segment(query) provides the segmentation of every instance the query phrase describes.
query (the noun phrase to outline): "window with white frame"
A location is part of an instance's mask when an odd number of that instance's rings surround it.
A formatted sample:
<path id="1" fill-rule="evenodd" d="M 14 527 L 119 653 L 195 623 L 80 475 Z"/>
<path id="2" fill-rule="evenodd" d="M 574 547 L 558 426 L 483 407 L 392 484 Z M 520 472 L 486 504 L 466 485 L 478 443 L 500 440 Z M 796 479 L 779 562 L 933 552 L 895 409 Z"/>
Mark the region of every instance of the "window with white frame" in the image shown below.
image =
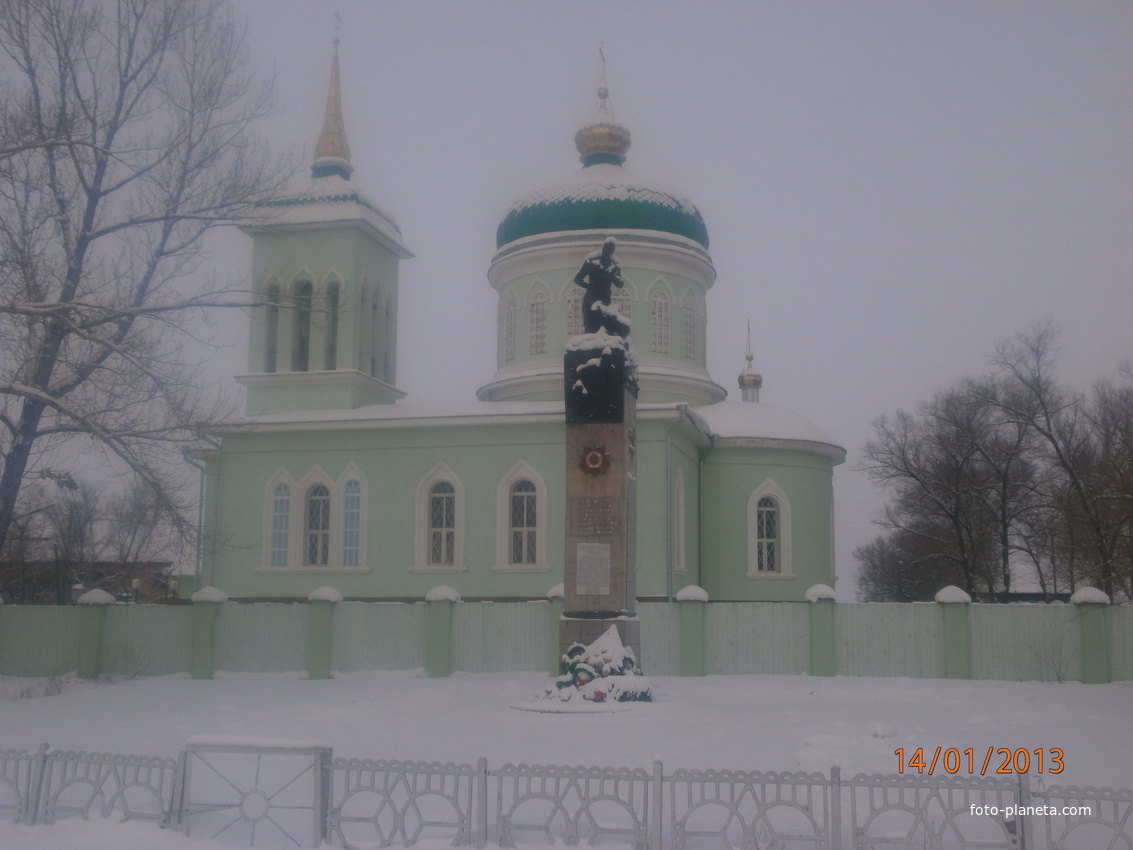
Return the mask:
<path id="1" fill-rule="evenodd" d="M 791 575 L 790 506 L 785 494 L 769 479 L 750 494 L 748 506 L 748 577 L 782 577 Z"/>
<path id="2" fill-rule="evenodd" d="M 333 370 L 337 369 L 338 349 L 339 297 L 340 288 L 337 282 L 333 282 L 327 287 L 326 300 L 326 324 L 324 354 L 324 370 Z"/>
<path id="3" fill-rule="evenodd" d="M 452 566 L 455 562 L 456 511 L 456 500 L 455 489 L 450 481 L 438 481 L 429 489 L 429 499 L 428 564 L 432 566 Z"/>
<path id="4" fill-rule="evenodd" d="M 547 299 L 544 292 L 536 292 L 532 297 L 529 306 L 529 354 L 535 355 L 546 353 L 547 335 Z"/>
<path id="5" fill-rule="evenodd" d="M 668 293 L 659 288 L 655 288 L 650 298 L 651 310 L 651 350 L 655 353 L 669 353 L 670 316 L 670 305 Z"/>
<path id="6" fill-rule="evenodd" d="M 279 335 L 280 290 L 277 285 L 273 284 L 267 288 L 266 297 L 265 318 L 264 357 L 264 372 L 272 373 L 276 371 Z"/>
<path id="7" fill-rule="evenodd" d="M 343 511 L 342 564 L 347 567 L 358 567 L 360 563 L 361 535 L 361 484 L 358 480 L 352 479 L 347 481 L 344 488 Z"/>
<path id="8" fill-rule="evenodd" d="M 365 478 L 352 462 L 335 481 L 320 468 L 315 466 L 297 484 L 282 467 L 270 478 L 265 491 L 264 536 L 261 570 L 302 570 L 306 569 L 360 571 L 366 569 L 366 536 L 365 517 L 367 489 Z"/>
<path id="9" fill-rule="evenodd" d="M 330 558 L 330 532 L 331 506 L 330 491 L 325 485 L 317 484 L 308 489 L 306 500 L 306 522 L 304 552 L 304 566 L 327 566 Z"/>
<path id="10" fill-rule="evenodd" d="M 611 299 L 611 304 L 617 306 L 621 316 L 628 320 L 632 318 L 632 298 L 630 293 L 624 288 L 613 291 Z"/>
<path id="11" fill-rule="evenodd" d="M 523 479 L 514 483 L 511 488 L 509 501 L 510 523 L 509 533 L 510 551 L 508 563 L 512 565 L 534 565 L 537 560 L 537 498 L 535 485 L 529 480 Z"/>
<path id="12" fill-rule="evenodd" d="M 277 568 L 286 568 L 289 564 L 290 501 L 291 488 L 287 483 L 280 482 L 272 489 L 270 540 L 270 566 Z"/>
<path id="13" fill-rule="evenodd" d="M 495 571 L 545 571 L 549 569 L 547 559 L 547 489 L 543 477 L 527 461 L 519 460 L 500 480 L 497 487 L 497 546 Z"/>
<path id="14" fill-rule="evenodd" d="M 308 281 L 302 281 L 295 289 L 294 333 L 293 331 L 294 346 L 292 353 L 292 371 L 303 372 L 308 371 L 310 363 L 311 320 L 312 310 L 312 284 Z"/>

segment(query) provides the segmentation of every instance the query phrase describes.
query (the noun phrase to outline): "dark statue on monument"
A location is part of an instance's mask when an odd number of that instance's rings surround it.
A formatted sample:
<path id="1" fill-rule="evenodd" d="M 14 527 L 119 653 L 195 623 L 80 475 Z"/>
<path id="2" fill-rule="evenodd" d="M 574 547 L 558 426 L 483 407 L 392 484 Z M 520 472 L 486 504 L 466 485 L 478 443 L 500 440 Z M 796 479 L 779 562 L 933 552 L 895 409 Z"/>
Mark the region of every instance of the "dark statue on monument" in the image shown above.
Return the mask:
<path id="1" fill-rule="evenodd" d="M 620 267 L 614 255 L 616 240 L 611 236 L 605 240 L 601 249 L 588 255 L 574 279 L 575 284 L 586 290 L 582 304 L 583 335 L 570 338 L 564 360 L 565 397 L 568 424 L 577 423 L 622 422 L 624 417 L 625 394 L 627 390 L 636 398 L 637 392 L 635 361 L 629 343 L 630 325 L 612 302 L 614 288 L 623 288 L 625 284 Z"/>
<path id="2" fill-rule="evenodd" d="M 603 328 L 610 336 L 629 337 L 630 325 L 611 304 L 613 287 L 624 288 L 620 266 L 613 254 L 617 241 L 612 237 L 608 237 L 599 251 L 588 255 L 573 282 L 586 290 L 582 305 L 582 319 L 585 334 L 594 334 Z"/>

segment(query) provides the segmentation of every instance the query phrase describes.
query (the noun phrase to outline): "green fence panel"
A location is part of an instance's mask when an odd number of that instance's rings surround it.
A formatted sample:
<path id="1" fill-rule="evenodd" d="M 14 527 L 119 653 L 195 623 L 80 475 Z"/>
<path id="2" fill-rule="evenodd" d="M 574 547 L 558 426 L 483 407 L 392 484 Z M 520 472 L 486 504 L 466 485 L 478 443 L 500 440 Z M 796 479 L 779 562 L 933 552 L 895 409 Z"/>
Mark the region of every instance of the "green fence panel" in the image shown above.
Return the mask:
<path id="1" fill-rule="evenodd" d="M 641 622 L 641 661 L 643 673 L 647 676 L 681 675 L 680 612 L 678 603 L 658 602 L 640 602 L 638 606 L 638 615 Z"/>
<path id="2" fill-rule="evenodd" d="M 745 602 L 708 602 L 706 606 L 706 665 L 708 674 L 731 674 L 752 673 L 775 674 L 805 674 L 809 668 L 809 603 Z"/>
<path id="3" fill-rule="evenodd" d="M 1080 629 L 1074 605 L 1056 604 L 974 604 L 970 606 L 972 637 L 972 678 L 1014 681 L 1081 681 Z"/>
<path id="4" fill-rule="evenodd" d="M 870 603 L 866 604 L 838 604 L 835 609 L 836 667 L 838 675 L 927 678 L 940 678 L 944 676 L 944 655 L 941 617 L 936 603 Z"/>
<path id="5" fill-rule="evenodd" d="M 1110 606 L 1106 611 L 1106 627 L 1111 681 L 1133 681 L 1133 605 Z"/>
<path id="6" fill-rule="evenodd" d="M 409 670 L 425 667 L 425 655 L 427 612 L 425 603 L 375 603 L 345 602 L 338 605 L 335 615 L 333 669 L 342 672 L 377 670 Z"/>
<path id="7" fill-rule="evenodd" d="M 108 606 L 100 669 L 107 673 L 120 676 L 161 675 L 189 671 L 192 606 L 136 605 Z"/>
<path id="8" fill-rule="evenodd" d="M 44 677 L 62 675 L 78 669 L 79 660 L 79 609 L 74 606 L 32 606 L 4 605 L 0 608 L 0 675 L 20 677 Z"/>
<path id="9" fill-rule="evenodd" d="M 547 667 L 547 645 L 551 639 L 549 610 L 550 601 L 519 602 L 456 603 L 454 611 L 454 633 L 452 665 L 454 671 L 475 672 L 542 671 Z"/>
<path id="10" fill-rule="evenodd" d="M 216 666 L 217 671 L 240 672 L 305 672 L 307 668 L 306 650 L 308 631 L 308 604 L 304 602 L 295 604 L 273 603 L 240 604 L 228 603 L 220 605 Z"/>

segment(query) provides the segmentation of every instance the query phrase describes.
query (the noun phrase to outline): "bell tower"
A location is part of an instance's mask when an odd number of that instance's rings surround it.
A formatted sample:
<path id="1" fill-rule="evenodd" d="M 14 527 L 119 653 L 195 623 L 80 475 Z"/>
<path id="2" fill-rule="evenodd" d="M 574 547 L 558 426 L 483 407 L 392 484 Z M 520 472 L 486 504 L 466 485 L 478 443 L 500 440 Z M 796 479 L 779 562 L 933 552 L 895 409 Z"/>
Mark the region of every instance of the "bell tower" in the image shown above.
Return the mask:
<path id="1" fill-rule="evenodd" d="M 307 186 L 300 191 L 258 204 L 255 216 L 241 226 L 253 238 L 253 278 L 256 302 L 249 332 L 248 373 L 236 379 L 247 388 L 246 410 L 250 415 L 291 410 L 346 409 L 391 402 L 405 395 L 396 388 L 398 265 L 410 256 L 395 220 L 351 183 L 352 167 L 343 118 L 338 52 L 336 39 L 324 123 L 317 143 Z"/>

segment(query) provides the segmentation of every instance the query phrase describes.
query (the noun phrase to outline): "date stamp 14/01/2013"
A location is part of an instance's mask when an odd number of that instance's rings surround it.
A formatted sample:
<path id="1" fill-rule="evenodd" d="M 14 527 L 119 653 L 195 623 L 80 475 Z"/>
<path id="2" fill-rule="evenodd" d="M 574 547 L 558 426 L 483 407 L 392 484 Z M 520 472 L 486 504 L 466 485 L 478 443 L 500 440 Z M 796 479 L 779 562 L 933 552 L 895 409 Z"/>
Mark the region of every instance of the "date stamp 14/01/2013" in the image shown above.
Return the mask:
<path id="1" fill-rule="evenodd" d="M 898 774 L 915 771 L 919 774 L 933 775 L 938 771 L 950 775 L 961 774 L 1026 774 L 1033 768 L 1040 774 L 1060 774 L 1064 769 L 1064 751 L 1060 748 L 1013 749 L 990 746 L 984 751 L 977 752 L 974 748 L 961 749 L 953 747 L 945 748 L 938 746 L 934 748 L 919 747 L 911 750 L 900 748 L 894 751 L 898 761 Z"/>

